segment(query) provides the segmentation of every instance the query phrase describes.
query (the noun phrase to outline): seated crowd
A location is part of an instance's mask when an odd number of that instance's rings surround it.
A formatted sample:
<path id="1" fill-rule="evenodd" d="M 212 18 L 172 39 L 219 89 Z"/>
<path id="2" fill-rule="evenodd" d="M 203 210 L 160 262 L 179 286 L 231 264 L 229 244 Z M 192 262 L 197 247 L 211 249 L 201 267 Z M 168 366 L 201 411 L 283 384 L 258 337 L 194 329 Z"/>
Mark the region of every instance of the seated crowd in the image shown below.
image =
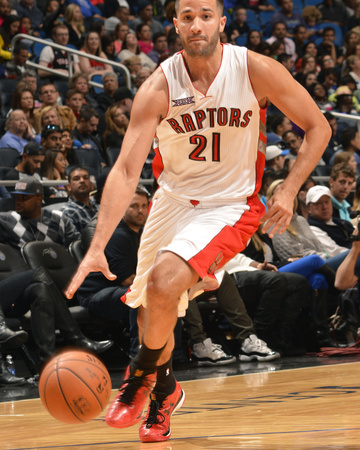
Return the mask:
<path id="1" fill-rule="evenodd" d="M 130 118 L 133 99 L 141 85 L 164 60 L 182 49 L 181 41 L 174 29 L 175 1 L 84 1 L 0 0 L 0 180 L 6 181 L 0 188 L 0 251 L 14 251 L 21 262 L 9 277 L 2 272 L 0 261 L 0 351 L 9 351 L 25 342 L 28 333 L 9 328 L 6 319 L 20 317 L 31 310 L 31 331 L 38 371 L 59 345 L 55 330 L 60 330 L 63 345 L 72 344 L 98 353 L 108 350 L 116 337 L 107 335 L 105 342 L 88 339 L 73 318 L 61 292 L 45 267 L 30 269 L 21 257 L 20 249 L 33 241 L 53 243 L 67 249 L 76 242 L 83 256 L 93 235 L 103 184 L 119 153 Z M 335 333 L 329 326 L 329 317 L 336 312 L 340 291 L 354 286 L 358 281 L 360 245 L 356 239 L 360 199 L 360 120 L 360 1 L 353 3 L 324 0 L 316 6 L 305 1 L 299 11 L 291 0 L 261 0 L 257 1 L 225 0 L 227 27 L 221 37 L 222 42 L 239 45 L 278 60 L 310 94 L 324 114 L 332 130 L 332 137 L 318 165 L 298 193 L 292 221 L 286 232 L 272 238 L 257 231 L 246 249 L 227 264 L 224 279 L 218 291 L 205 293 L 190 303 L 186 316 L 179 321 L 176 330 L 175 362 L 190 359 L 204 365 L 228 364 L 236 361 L 268 361 L 289 355 L 299 355 L 325 347 L 341 347 L 354 343 L 357 335 Z M 151 191 L 157 185 L 152 172 L 153 148 L 140 175 L 144 186 L 139 185 L 131 203 L 106 248 L 110 269 L 118 278 L 112 282 L 99 273 L 89 274 L 77 293 L 77 302 L 94 319 L 125 323 L 128 336 L 127 356 L 134 356 L 138 348 L 137 312 L 128 308 L 121 300 L 135 277 L 139 242 L 148 213 Z M 268 104 L 266 165 L 259 197 L 265 205 L 292 168 L 305 134 L 273 105 Z M 33 35 L 102 59 L 102 61 L 63 52 L 45 44 L 39 53 L 31 39 Z M 27 380 L 9 374 L 0 352 L 0 386 L 23 384 Z M 19 33 L 30 35 L 20 40 L 11 48 L 12 38 Z M 37 70 L 26 67 L 28 59 L 40 64 Z M 112 62 L 121 63 L 130 72 L 130 81 L 121 66 Z M 92 81 L 101 82 L 103 89 L 93 85 Z M 45 304 L 46 296 L 52 299 L 51 306 Z M 72 255 L 79 262 L 81 255 Z"/>

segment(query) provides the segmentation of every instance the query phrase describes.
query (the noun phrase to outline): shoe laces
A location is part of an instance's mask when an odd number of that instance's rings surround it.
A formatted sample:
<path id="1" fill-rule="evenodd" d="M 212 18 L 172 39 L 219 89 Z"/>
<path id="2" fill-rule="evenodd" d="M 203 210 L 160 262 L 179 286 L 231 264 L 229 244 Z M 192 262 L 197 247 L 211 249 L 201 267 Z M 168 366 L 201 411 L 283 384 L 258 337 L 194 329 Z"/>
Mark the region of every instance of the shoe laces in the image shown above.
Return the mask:
<path id="1" fill-rule="evenodd" d="M 152 390 L 152 384 L 147 380 L 146 376 L 139 377 L 135 376 L 129 376 L 124 382 L 124 384 L 118 389 L 121 393 L 117 401 L 129 405 L 132 403 L 135 396 L 139 389 L 143 386 L 147 389 Z"/>
<path id="2" fill-rule="evenodd" d="M 221 345 L 212 343 L 211 353 L 216 353 L 222 355 L 222 356 L 226 354 L 225 353 L 222 348 Z"/>
<path id="3" fill-rule="evenodd" d="M 155 424 L 160 424 L 164 422 L 165 420 L 165 416 L 161 413 L 160 408 L 161 410 L 163 401 L 159 401 L 151 399 L 150 403 L 148 416 L 146 420 L 146 428 L 150 428 Z"/>

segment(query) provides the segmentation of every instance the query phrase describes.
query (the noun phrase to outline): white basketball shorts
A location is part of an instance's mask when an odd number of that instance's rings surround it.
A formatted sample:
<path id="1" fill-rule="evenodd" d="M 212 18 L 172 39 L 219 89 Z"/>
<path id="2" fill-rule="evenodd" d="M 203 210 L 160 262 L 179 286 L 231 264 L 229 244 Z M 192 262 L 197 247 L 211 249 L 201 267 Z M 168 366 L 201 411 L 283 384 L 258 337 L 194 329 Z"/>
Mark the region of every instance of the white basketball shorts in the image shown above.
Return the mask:
<path id="1" fill-rule="evenodd" d="M 243 250 L 258 227 L 260 218 L 264 213 L 264 207 L 257 197 L 247 202 L 235 202 L 231 205 L 210 207 L 201 202 L 196 202 L 195 206 L 189 202 L 179 203 L 159 189 L 155 195 L 149 216 L 142 235 L 138 256 L 138 265 L 135 279 L 129 290 L 122 299 L 129 306 L 135 308 L 141 305 L 146 306 L 146 297 L 147 279 L 158 254 L 167 251 L 177 254 L 194 268 L 201 279 L 190 291 L 182 294 L 179 305 L 179 317 L 184 315 L 188 305 L 188 301 L 205 290 L 213 290 L 218 288 L 221 283 L 224 272 L 221 268 L 238 253 Z"/>

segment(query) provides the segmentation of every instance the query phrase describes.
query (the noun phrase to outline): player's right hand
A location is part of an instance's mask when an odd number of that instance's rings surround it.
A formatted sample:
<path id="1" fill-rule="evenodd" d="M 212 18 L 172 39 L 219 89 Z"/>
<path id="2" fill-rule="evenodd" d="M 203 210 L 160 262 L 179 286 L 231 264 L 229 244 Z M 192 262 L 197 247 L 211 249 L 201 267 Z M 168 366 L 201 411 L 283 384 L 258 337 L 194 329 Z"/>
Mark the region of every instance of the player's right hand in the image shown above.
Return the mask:
<path id="1" fill-rule="evenodd" d="M 112 281 L 117 278 L 110 270 L 108 265 L 107 260 L 103 252 L 99 252 L 93 253 L 89 250 L 78 268 L 69 285 L 66 289 L 64 293 L 67 298 L 71 299 L 86 277 L 90 272 L 102 272 L 104 276 L 108 279 Z"/>

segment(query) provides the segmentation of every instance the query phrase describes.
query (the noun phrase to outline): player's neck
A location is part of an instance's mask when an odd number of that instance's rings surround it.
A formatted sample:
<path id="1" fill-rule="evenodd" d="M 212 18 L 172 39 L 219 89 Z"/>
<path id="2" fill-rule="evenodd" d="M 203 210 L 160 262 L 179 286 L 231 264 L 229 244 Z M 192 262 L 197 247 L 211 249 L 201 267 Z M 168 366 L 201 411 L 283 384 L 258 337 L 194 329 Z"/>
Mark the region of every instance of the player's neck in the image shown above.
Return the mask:
<path id="1" fill-rule="evenodd" d="M 220 43 L 216 48 L 215 52 L 211 56 L 207 57 L 203 57 L 195 58 L 184 52 L 184 59 L 192 82 L 196 88 L 202 92 L 206 92 L 209 87 L 213 81 L 220 68 L 222 59 L 222 53 L 223 49 Z"/>

